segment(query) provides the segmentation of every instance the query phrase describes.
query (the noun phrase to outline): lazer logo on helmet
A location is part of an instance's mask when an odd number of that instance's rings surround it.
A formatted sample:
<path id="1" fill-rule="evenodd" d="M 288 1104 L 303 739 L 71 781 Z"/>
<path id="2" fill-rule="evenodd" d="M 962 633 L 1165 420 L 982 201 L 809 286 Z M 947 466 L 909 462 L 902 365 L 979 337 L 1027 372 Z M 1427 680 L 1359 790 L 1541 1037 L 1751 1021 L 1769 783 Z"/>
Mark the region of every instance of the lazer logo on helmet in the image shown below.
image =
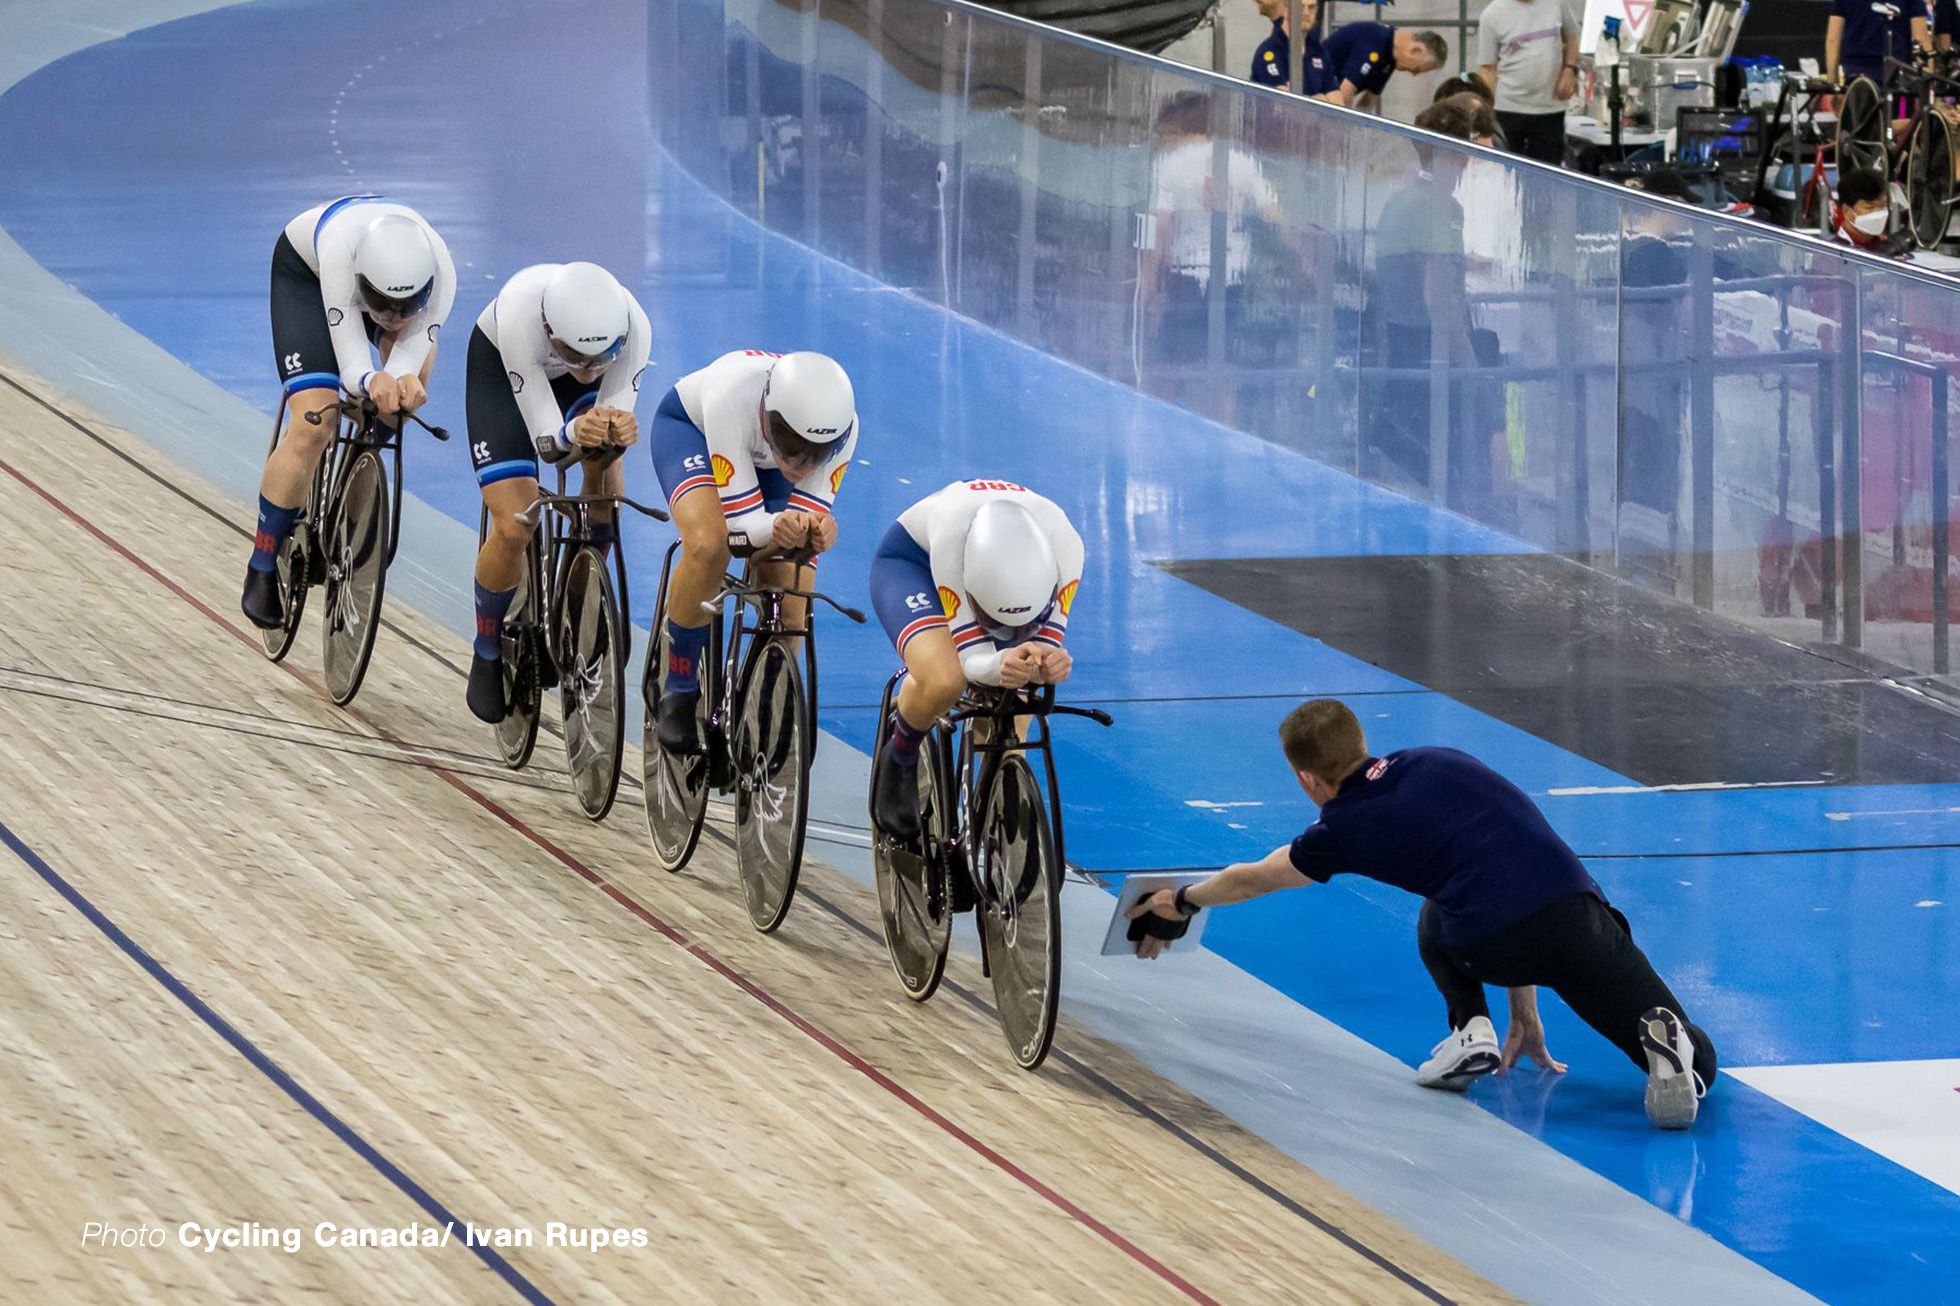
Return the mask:
<path id="1" fill-rule="evenodd" d="M 1017 615 L 1026 613 L 1032 610 L 1032 605 L 1021 605 L 1023 606 L 1003 607 L 996 609 L 997 615 Z"/>
<path id="2" fill-rule="evenodd" d="M 838 428 L 826 428 L 814 427 L 809 429 L 805 432 L 806 436 L 811 437 L 833 436 L 838 433 Z"/>
<path id="3" fill-rule="evenodd" d="M 583 336 L 577 338 L 577 343 L 581 344 L 596 343 L 605 343 L 610 341 L 613 337 L 605 335 L 596 335 L 592 336 Z"/>

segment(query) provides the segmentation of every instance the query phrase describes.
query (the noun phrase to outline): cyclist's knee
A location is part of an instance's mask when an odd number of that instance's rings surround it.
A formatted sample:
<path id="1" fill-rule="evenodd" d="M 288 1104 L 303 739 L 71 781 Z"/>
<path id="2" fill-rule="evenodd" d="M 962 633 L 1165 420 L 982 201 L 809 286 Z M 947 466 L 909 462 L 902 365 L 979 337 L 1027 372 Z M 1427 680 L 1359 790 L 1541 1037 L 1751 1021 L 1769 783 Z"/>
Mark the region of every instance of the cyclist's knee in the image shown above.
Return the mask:
<path id="1" fill-rule="evenodd" d="M 282 442 L 310 450 L 316 454 L 323 449 L 336 430 L 337 420 L 332 410 L 337 398 L 336 392 L 325 390 L 302 391 L 289 401 L 287 422 Z"/>
<path id="2" fill-rule="evenodd" d="M 925 706 L 936 715 L 949 709 L 956 703 L 966 688 L 967 682 L 963 669 L 955 657 L 949 665 L 936 659 L 924 666 L 910 673 Z"/>
<path id="3" fill-rule="evenodd" d="M 516 511 L 491 509 L 487 546 L 509 555 L 515 555 L 527 547 L 535 528 L 532 522 Z"/>
<path id="4" fill-rule="evenodd" d="M 731 560 L 726 527 L 717 516 L 712 522 L 691 521 L 682 523 L 681 532 L 683 562 L 719 575 L 727 569 Z"/>

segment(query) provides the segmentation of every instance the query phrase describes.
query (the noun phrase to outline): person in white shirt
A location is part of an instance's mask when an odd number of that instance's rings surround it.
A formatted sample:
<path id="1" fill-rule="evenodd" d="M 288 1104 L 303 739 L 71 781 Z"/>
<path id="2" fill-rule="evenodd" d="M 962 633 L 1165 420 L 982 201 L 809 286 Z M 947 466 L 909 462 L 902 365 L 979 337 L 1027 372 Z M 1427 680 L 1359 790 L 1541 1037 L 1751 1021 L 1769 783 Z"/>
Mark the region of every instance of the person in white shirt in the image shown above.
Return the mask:
<path id="1" fill-rule="evenodd" d="M 501 660 L 503 625 L 521 579 L 524 556 L 534 530 L 540 458 L 554 465 L 576 458 L 581 464 L 581 493 L 600 495 L 619 493 L 623 476 L 617 462 L 586 462 L 610 448 L 630 446 L 639 438 L 634 407 L 651 348 L 651 326 L 638 301 L 608 271 L 590 262 L 530 266 L 513 275 L 476 321 L 468 352 L 466 404 L 469 450 L 490 523 L 474 569 L 476 625 L 467 699 L 472 712 L 487 723 L 502 721 L 509 709 Z M 617 530 L 610 504 L 594 504 L 589 519 L 603 549 Z"/>
<path id="2" fill-rule="evenodd" d="M 1565 145 L 1565 106 L 1577 90 L 1579 20 L 1566 0 L 1492 0 L 1480 16 L 1477 36 L 1479 76 L 1495 95 L 1496 118 L 1511 152 L 1556 166 L 1562 165 Z"/>
<path id="3" fill-rule="evenodd" d="M 255 540 L 241 599 L 242 612 L 258 627 L 279 629 L 286 619 L 276 571 L 276 556 L 295 528 L 320 458 L 337 427 L 322 415 L 339 400 L 341 391 L 371 399 L 385 420 L 421 407 L 435 358 L 437 335 L 453 303 L 456 276 L 446 244 L 413 209 L 376 195 L 354 195 L 314 207 L 291 219 L 276 241 L 271 266 L 270 312 L 276 364 L 282 380 L 283 433 L 267 460 L 260 489 Z"/>
<path id="4" fill-rule="evenodd" d="M 919 838 L 917 767 L 921 742 L 936 720 L 955 705 L 970 683 L 1013 688 L 1031 684 L 1060 684 L 1070 676 L 1073 660 L 1064 646 L 1070 611 L 1079 586 L 1084 558 L 1083 540 L 1058 505 L 1021 485 L 1006 480 L 978 479 L 951 483 L 906 510 L 886 534 L 872 561 L 870 584 L 874 609 L 906 667 L 886 756 L 874 770 L 873 814 L 881 830 L 904 843 Z"/>
<path id="5" fill-rule="evenodd" d="M 650 450 L 682 542 L 666 604 L 667 663 L 655 717 L 659 746 L 675 756 L 693 756 L 702 749 L 696 715 L 701 691 L 699 662 L 708 641 L 710 617 L 702 606 L 718 592 L 736 546 L 759 555 L 805 550 L 819 554 L 834 545 L 838 530 L 831 509 L 856 445 L 859 427 L 852 382 L 838 362 L 819 352 L 733 351 L 681 379 L 660 404 L 654 420 Z M 762 564 L 761 579 L 789 588 L 808 589 L 811 572 L 776 562 Z M 793 596 L 785 601 L 785 620 L 801 626 L 807 601 Z"/>

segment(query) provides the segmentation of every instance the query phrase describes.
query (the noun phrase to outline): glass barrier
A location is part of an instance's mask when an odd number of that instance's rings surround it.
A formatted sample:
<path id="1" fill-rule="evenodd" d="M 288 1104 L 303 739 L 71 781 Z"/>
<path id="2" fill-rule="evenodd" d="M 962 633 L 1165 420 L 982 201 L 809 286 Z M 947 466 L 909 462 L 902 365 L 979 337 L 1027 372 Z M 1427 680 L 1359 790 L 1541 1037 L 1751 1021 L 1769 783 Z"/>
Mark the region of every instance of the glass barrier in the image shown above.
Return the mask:
<path id="1" fill-rule="evenodd" d="M 1959 285 L 1733 219 L 1706 214 L 940 0 L 664 0 L 649 30 L 661 144 L 729 203 L 769 228 L 1066 361 L 1645 587 L 1857 663 L 1947 678 L 1951 494 L 1948 384 L 1960 343 Z"/>

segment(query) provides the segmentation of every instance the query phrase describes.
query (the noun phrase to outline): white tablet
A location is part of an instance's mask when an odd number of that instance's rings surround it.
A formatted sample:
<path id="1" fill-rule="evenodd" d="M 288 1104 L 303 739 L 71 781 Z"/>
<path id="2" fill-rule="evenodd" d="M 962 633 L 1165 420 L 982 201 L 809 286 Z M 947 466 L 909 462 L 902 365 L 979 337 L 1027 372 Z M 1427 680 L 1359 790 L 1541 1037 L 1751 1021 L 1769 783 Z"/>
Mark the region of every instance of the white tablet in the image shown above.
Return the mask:
<path id="1" fill-rule="evenodd" d="M 1208 873 L 1138 873 L 1128 876 L 1123 882 L 1101 951 L 1104 956 L 1134 955 L 1138 946 L 1127 938 L 1130 925 L 1128 913 L 1143 897 L 1162 889 L 1174 889 L 1182 885 L 1196 884 L 1211 877 Z M 1166 952 L 1185 952 L 1196 950 L 1209 910 L 1201 908 L 1191 919 L 1187 933 L 1169 943 Z"/>

